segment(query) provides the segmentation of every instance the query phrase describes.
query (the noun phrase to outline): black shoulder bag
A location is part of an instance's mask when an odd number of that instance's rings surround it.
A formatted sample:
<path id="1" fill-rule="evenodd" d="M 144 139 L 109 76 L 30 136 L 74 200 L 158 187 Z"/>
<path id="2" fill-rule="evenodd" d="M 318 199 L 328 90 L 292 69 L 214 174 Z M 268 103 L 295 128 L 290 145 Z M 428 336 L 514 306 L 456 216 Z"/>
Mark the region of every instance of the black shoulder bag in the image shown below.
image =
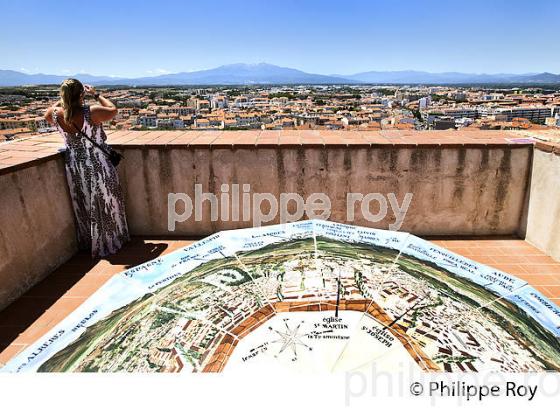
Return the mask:
<path id="1" fill-rule="evenodd" d="M 107 149 L 103 147 L 99 144 L 94 141 L 90 138 L 77 127 L 75 123 L 72 123 L 73 126 L 81 136 L 85 138 L 89 141 L 102 152 L 107 156 L 109 160 L 113 165 L 113 166 L 117 167 L 121 161 L 124 157 L 124 156 L 111 148 L 112 147 L 107 146 Z"/>

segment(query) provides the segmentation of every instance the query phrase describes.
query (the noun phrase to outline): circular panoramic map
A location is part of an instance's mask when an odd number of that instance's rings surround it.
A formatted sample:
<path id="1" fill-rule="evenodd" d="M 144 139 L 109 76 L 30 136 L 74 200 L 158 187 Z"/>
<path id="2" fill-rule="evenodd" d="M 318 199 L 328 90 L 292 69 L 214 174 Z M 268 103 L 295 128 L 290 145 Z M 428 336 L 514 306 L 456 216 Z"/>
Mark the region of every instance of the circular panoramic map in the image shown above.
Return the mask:
<path id="1" fill-rule="evenodd" d="M 9 362 L 1 371 L 78 372 L 335 372 L 374 366 L 393 372 L 406 367 L 426 371 L 466 372 L 485 371 L 527 372 L 560 369 L 560 309 L 521 279 L 469 260 L 407 233 L 379 230 L 313 220 L 290 224 L 220 232 L 187 247 L 116 275 L 75 311 L 41 339 Z"/>

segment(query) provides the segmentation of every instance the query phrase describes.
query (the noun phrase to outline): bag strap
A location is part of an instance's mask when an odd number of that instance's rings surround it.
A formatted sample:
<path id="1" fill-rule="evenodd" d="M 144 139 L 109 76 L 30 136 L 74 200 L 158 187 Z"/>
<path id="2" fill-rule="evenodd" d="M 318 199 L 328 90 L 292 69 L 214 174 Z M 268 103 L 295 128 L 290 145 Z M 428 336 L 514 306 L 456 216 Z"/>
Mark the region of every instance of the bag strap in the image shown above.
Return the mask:
<path id="1" fill-rule="evenodd" d="M 93 140 L 89 137 L 83 132 L 81 130 L 73 121 L 71 124 L 76 130 L 79 135 L 85 138 L 89 141 L 96 147 L 101 151 L 107 156 L 110 157 L 110 153 L 105 150 L 102 146 Z"/>

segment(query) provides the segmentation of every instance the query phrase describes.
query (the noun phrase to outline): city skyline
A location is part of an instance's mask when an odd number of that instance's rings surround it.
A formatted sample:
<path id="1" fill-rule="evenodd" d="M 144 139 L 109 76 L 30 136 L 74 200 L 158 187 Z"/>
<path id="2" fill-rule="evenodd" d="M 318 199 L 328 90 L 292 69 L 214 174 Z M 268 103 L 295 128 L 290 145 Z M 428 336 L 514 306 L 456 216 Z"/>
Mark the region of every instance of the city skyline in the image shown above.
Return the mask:
<path id="1" fill-rule="evenodd" d="M 525 74 L 545 72 L 560 73 L 560 56 L 554 52 L 559 31 L 554 18 L 560 13 L 560 3 L 550 0 L 539 0 L 529 4 L 518 1 L 462 1 L 449 4 L 441 1 L 424 2 L 348 1 L 343 9 L 334 1 L 283 2 L 262 4 L 253 0 L 235 4 L 223 1 L 213 3 L 162 1 L 154 8 L 123 1 L 114 5 L 102 0 L 93 6 L 61 1 L 54 5 L 32 0 L 3 4 L 4 23 L 0 29 L 0 38 L 9 39 L 0 44 L 0 52 L 4 57 L 0 68 L 29 73 L 72 75 L 78 73 L 135 78 L 170 73 L 197 71 L 234 63 L 267 63 L 325 75 L 348 75 L 365 71 L 390 71 L 413 70 L 432 72 L 495 73 Z"/>

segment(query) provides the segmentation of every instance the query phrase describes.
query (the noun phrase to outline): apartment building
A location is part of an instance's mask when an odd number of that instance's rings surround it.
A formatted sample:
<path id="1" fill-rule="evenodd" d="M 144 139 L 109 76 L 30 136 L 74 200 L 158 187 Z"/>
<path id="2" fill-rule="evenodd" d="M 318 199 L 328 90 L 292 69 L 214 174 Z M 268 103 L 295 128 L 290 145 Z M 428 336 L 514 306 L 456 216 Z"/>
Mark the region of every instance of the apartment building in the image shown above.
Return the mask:
<path id="1" fill-rule="evenodd" d="M 49 125 L 43 116 L 38 116 L 36 117 L 31 117 L 9 118 L 0 118 L 0 130 L 10 130 L 17 129 L 26 128 L 30 130 L 39 130 L 49 128 Z"/>
<path id="2" fill-rule="evenodd" d="M 226 96 L 219 95 L 217 96 L 213 96 L 211 99 L 211 108 L 214 109 L 223 109 L 227 108 L 228 104 L 228 100 Z"/>
<path id="3" fill-rule="evenodd" d="M 156 115 L 143 115 L 138 117 L 137 123 L 143 127 L 149 127 L 147 128 L 153 127 L 157 127 L 157 123 L 158 119 Z"/>
<path id="4" fill-rule="evenodd" d="M 544 107 L 525 107 L 503 108 L 499 109 L 494 113 L 504 115 L 506 121 L 512 121 L 513 118 L 524 118 L 529 120 L 533 123 L 544 124 L 547 117 L 554 117 L 555 113 L 560 113 L 560 107 Z"/>
<path id="5" fill-rule="evenodd" d="M 192 107 L 186 106 L 163 106 L 158 109 L 159 112 L 168 115 L 185 116 L 194 114 L 196 110 Z"/>
<path id="6" fill-rule="evenodd" d="M 168 128 L 181 129 L 185 127 L 183 120 L 176 118 L 159 118 L 157 119 L 156 120 L 156 127 L 159 128 Z"/>

